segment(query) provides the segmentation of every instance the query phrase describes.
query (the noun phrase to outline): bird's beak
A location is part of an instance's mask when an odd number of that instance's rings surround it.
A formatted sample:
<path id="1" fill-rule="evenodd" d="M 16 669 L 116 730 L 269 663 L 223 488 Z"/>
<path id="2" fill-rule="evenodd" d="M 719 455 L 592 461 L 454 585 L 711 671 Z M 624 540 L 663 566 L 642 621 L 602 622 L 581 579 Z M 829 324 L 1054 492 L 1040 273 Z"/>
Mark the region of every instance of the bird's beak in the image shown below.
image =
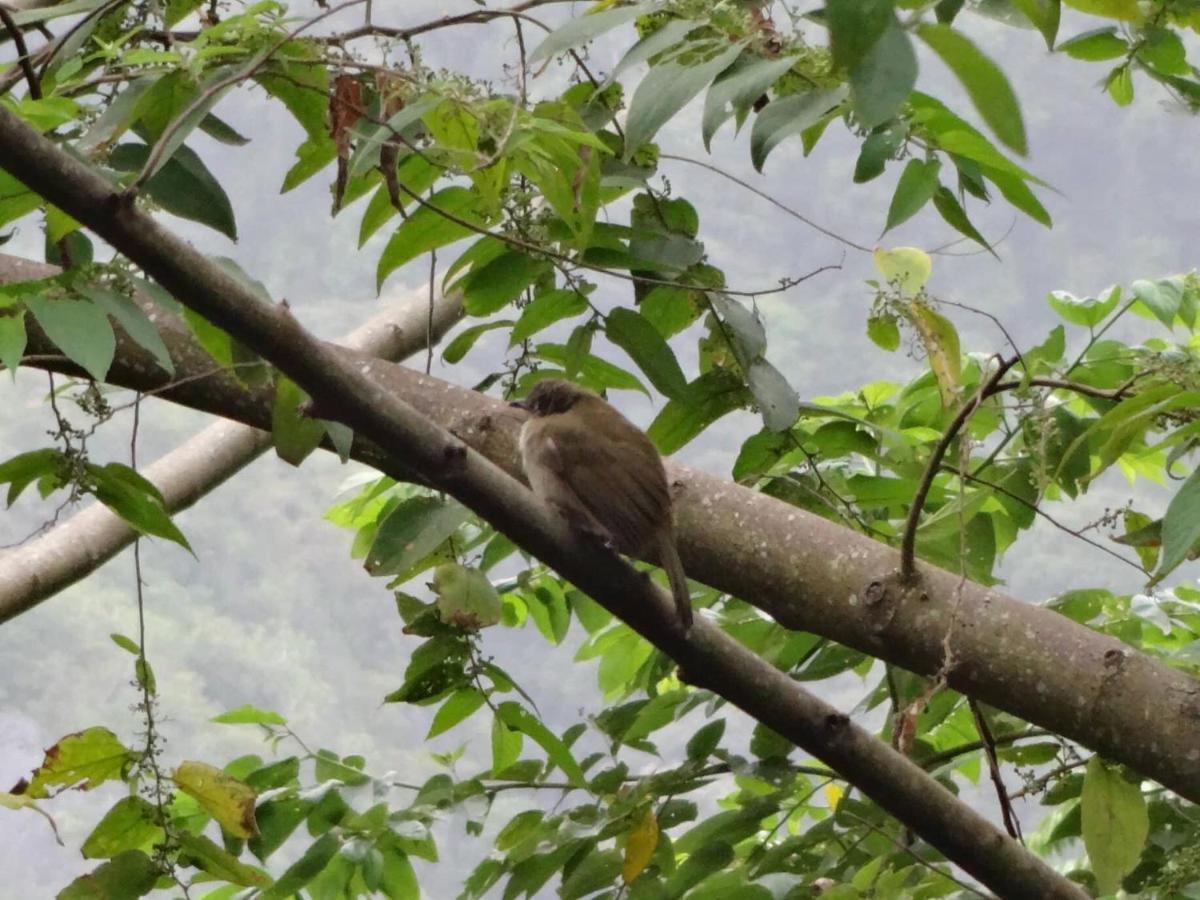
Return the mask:
<path id="1" fill-rule="evenodd" d="M 510 402 L 508 405 L 513 408 L 528 412 L 529 408 L 524 400 Z"/>

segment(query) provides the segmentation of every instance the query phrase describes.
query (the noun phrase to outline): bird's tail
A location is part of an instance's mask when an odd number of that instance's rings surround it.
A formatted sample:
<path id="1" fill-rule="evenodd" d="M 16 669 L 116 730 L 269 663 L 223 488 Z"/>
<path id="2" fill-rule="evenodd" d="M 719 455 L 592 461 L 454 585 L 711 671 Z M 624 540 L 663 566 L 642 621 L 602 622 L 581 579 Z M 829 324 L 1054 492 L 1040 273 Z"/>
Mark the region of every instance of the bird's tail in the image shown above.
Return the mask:
<path id="1" fill-rule="evenodd" d="M 681 622 L 686 630 L 691 627 L 693 620 L 689 588 L 686 575 L 676 547 L 674 536 L 670 531 L 664 531 L 658 541 L 658 562 L 667 574 L 676 609 Z"/>

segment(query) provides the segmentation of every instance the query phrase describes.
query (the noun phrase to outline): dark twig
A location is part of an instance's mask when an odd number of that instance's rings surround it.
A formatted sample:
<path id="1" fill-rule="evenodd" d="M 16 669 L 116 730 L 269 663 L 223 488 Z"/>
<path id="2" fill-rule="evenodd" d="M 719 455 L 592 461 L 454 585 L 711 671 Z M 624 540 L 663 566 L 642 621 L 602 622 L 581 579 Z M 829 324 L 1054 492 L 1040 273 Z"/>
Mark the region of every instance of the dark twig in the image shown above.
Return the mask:
<path id="1" fill-rule="evenodd" d="M 987 723 L 980 705 L 974 698 L 968 696 L 967 701 L 975 722 L 988 764 L 989 773 L 995 788 L 1005 827 L 1012 839 L 1024 843 L 1019 820 L 1016 815 L 1003 781 L 997 756 L 995 739 Z"/>
<path id="2" fill-rule="evenodd" d="M 0 18 L 13 41 L 18 54 L 17 61 L 28 84 L 30 97 L 35 100 L 41 99 L 42 95 L 40 82 L 34 70 L 26 43 L 21 29 L 15 22 L 10 12 L 4 5 L 0 3 Z"/>
<path id="3" fill-rule="evenodd" d="M 963 405 L 944 433 L 933 451 L 914 496 L 906 521 L 901 547 L 901 579 L 910 583 L 915 575 L 915 549 L 916 533 L 922 511 L 935 477 L 951 445 L 961 430 L 986 397 L 990 395 L 1006 372 L 1018 362 L 1015 356 L 1007 360 L 1000 359 L 996 371 L 982 383 L 972 398 Z"/>

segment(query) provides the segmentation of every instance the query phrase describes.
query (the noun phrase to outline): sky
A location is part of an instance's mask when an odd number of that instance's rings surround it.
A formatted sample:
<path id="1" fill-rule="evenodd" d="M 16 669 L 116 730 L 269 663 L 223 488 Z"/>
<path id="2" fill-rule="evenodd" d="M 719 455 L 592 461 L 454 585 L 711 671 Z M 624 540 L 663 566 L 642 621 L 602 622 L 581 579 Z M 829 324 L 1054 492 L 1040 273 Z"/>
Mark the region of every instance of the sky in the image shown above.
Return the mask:
<path id="1" fill-rule="evenodd" d="M 279 711 L 310 745 L 364 754 L 375 771 L 398 770 L 414 781 L 435 771 L 425 746 L 412 738 L 425 732 L 431 711 L 380 702 L 400 681 L 414 639 L 402 635 L 389 592 L 349 557 L 350 536 L 321 517 L 355 469 L 318 454 L 297 469 L 264 457 L 178 519 L 198 557 L 156 540 L 144 544 L 150 658 L 158 679 L 168 762 L 270 753 L 252 729 L 209 724 L 207 719 L 242 702 Z M 1056 223 L 1050 231 L 1000 203 L 977 217 L 988 235 L 1006 235 L 997 260 L 984 253 L 936 256 L 932 292 L 995 313 L 1024 345 L 1034 345 L 1057 322 L 1044 297 L 1058 288 L 1086 296 L 1110 284 L 1190 270 L 1196 263 L 1195 203 L 1200 181 L 1194 158 L 1196 120 L 1167 107 L 1165 96 L 1140 79 L 1135 104 L 1120 110 L 1100 90 L 1105 68 L 1047 54 L 1039 36 L 969 16 L 962 24 L 1002 64 L 1021 100 L 1031 145 L 1028 167 L 1055 188 L 1041 194 Z M 886 355 L 865 338 L 873 263 L 708 171 L 673 161 L 662 167 L 676 190 L 696 204 L 707 251 L 734 286 L 761 286 L 829 264 L 840 267 L 759 303 L 770 330 L 769 356 L 807 400 L 879 379 L 904 379 L 920 364 L 903 351 Z M 241 237 L 237 243 L 176 219 L 170 223 L 203 250 L 235 258 L 322 337 L 346 333 L 377 310 L 374 269 L 386 233 L 355 249 L 361 204 L 329 220 L 328 172 L 286 195 L 277 191 L 300 136 L 290 118 L 256 92 L 241 91 L 223 100 L 217 112 L 253 141 L 241 149 L 198 138 L 194 144 L 233 200 Z M 0 629 L 0 786 L 8 787 L 40 762 L 42 747 L 83 726 L 103 723 L 129 742 L 138 741 L 131 659 L 108 635 L 136 632 L 131 559 L 127 552 L 93 576 Z M 858 143 L 835 126 L 808 159 L 794 139 L 775 149 L 761 176 L 750 167 L 747 137 L 724 127 L 707 157 L 699 140 L 699 106 L 693 103 L 660 137 L 664 150 L 717 164 L 829 229 L 869 247 L 877 244 L 899 166 L 869 185 L 851 184 Z M 43 821 L 33 816 L 0 815 L 0 867 L 10 896 L 46 897 L 89 866 L 75 850 L 119 790 L 63 796 L 51 806 L 68 847 L 57 847 Z M 494 629 L 483 637 L 485 649 L 529 687 L 553 727 L 603 707 L 591 666 L 572 664 L 578 633 L 556 649 L 534 634 Z M 1034 602 L 1082 582 L 1128 592 L 1139 586 L 1106 558 L 1041 525 L 1011 550 L 1003 568 L 1010 593 Z M 0 380 L 0 459 L 47 444 L 46 376 L 27 370 Z M 421 40 L 425 62 L 502 80 L 500 65 L 516 58 L 511 28 L 499 24 Z M 139 457 L 151 460 L 205 426 L 205 416 L 151 400 L 142 419 Z M 688 463 L 725 475 L 753 416 L 732 416 L 678 455 Z M 0 518 L 0 546 L 19 539 L 45 521 L 54 508 L 28 495 Z M 886 245 L 940 246 L 954 236 L 929 210 L 882 239 Z M 1135 492 L 1121 481 L 1107 481 L 1063 515 L 1079 525 Z M 377 5 L 393 24 L 409 24 L 476 7 L 463 2 Z M 987 320 L 955 312 L 965 348 L 985 352 L 1001 347 L 1001 338 Z M 420 259 L 387 280 L 384 298 L 424 297 L 428 266 Z M 959 89 L 937 63 L 922 58 L 922 85 L 974 119 Z M 130 423 L 127 413 L 101 432 L 92 448 L 96 458 L 126 460 Z M 436 366 L 435 374 L 469 385 L 486 369 L 494 346 L 483 341 L 462 366 Z M 487 761 L 487 735 L 471 725 L 433 742 L 442 751 L 469 739 L 468 760 Z M 4 251 L 40 257 L 41 233 L 30 219 Z M 612 69 L 627 32 L 593 47 L 589 62 L 598 72 Z M 484 845 L 448 842 L 449 883 L 455 883 L 454 860 L 475 858 Z M 643 426 L 656 409 L 635 395 L 618 401 Z M 552 65 L 531 86 L 549 96 L 561 85 L 562 72 Z M 858 685 L 821 685 L 834 702 L 853 702 Z M 623 282 L 600 287 L 606 300 L 625 303 Z M 684 371 L 695 373 L 694 350 L 680 343 Z M 1167 495 L 1138 485 L 1137 495 L 1163 504 Z M 1064 37 L 1087 25 L 1068 15 Z"/>

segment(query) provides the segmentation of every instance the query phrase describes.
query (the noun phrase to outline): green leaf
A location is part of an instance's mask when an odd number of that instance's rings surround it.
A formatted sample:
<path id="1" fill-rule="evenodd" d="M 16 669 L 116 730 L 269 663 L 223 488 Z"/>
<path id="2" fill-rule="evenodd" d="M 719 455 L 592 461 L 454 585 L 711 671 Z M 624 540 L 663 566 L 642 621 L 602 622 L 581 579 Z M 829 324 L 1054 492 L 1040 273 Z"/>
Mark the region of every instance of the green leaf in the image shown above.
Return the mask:
<path id="1" fill-rule="evenodd" d="M 482 570 L 450 562 L 438 566 L 430 587 L 437 596 L 437 607 L 440 618 L 445 623 L 464 630 L 474 630 L 495 625 L 501 620 L 502 604 L 497 591 Z"/>
<path id="2" fill-rule="evenodd" d="M 397 846 L 389 842 L 380 847 L 383 857 L 383 863 L 379 888 L 389 900 L 419 900 L 421 895 L 417 877 L 408 856 Z"/>
<path id="3" fill-rule="evenodd" d="M 935 207 L 944 220 L 962 234 L 994 253 L 990 245 L 982 235 L 971 222 L 952 190 L 940 184 L 932 197 Z"/>
<path id="4" fill-rule="evenodd" d="M 178 835 L 182 865 L 191 865 L 219 880 L 248 887 L 263 887 L 271 883 L 270 878 L 256 869 L 242 862 L 234 855 L 205 836 L 182 831 Z"/>
<path id="5" fill-rule="evenodd" d="M 850 70 L 850 83 L 855 115 L 861 125 L 866 128 L 873 128 L 895 117 L 907 99 L 915 83 L 917 74 L 917 60 L 909 35 L 892 15 L 890 24 L 859 64 Z"/>
<path id="6" fill-rule="evenodd" d="M 488 332 L 513 325 L 513 320 L 505 319 L 473 325 L 460 331 L 447 345 L 442 353 L 442 357 L 445 362 L 453 364 L 458 363 L 470 350 L 481 336 Z"/>
<path id="7" fill-rule="evenodd" d="M 899 180 L 888 211 L 885 232 L 900 224 L 915 215 L 933 196 L 939 185 L 940 161 L 933 159 L 928 161 L 913 159 L 907 163 Z"/>
<path id="8" fill-rule="evenodd" d="M 161 839 L 164 830 L 156 823 L 157 810 L 142 797 L 129 796 L 117 801 L 106 813 L 82 844 L 82 855 L 89 859 L 106 859 L 111 858 L 126 850 L 148 849 L 151 844 Z"/>
<path id="9" fill-rule="evenodd" d="M 555 322 L 581 314 L 587 310 L 587 301 L 584 295 L 574 290 L 557 289 L 539 293 L 523 308 L 519 317 L 510 334 L 510 347 L 532 336 Z"/>
<path id="10" fill-rule="evenodd" d="M 529 56 L 529 63 L 533 64 L 583 44 L 610 30 L 634 19 L 645 12 L 649 8 L 648 4 L 642 3 L 598 12 L 569 19 L 566 23 L 549 34 L 546 38 Z"/>
<path id="11" fill-rule="evenodd" d="M 1167 328 L 1172 328 L 1183 300 L 1183 286 L 1179 281 L 1170 279 L 1161 279 L 1154 282 L 1146 280 L 1137 280 L 1132 283 L 1131 289 L 1140 302 Z"/>
<path id="12" fill-rule="evenodd" d="M 428 162 L 422 155 L 414 153 L 404 158 L 397 167 L 397 181 L 414 194 L 422 194 L 442 175 L 442 169 Z M 386 184 L 381 184 L 369 203 L 361 221 L 358 237 L 358 247 L 362 247 L 372 235 L 388 221 L 397 214 Z M 408 192 L 399 191 L 401 206 L 406 207 L 414 201 Z"/>
<path id="13" fill-rule="evenodd" d="M 277 455 L 283 460 L 294 466 L 299 466 L 320 444 L 326 431 L 321 421 L 303 414 L 302 409 L 309 401 L 308 395 L 291 380 L 282 375 L 278 375 L 272 413 L 272 436 Z"/>
<path id="14" fill-rule="evenodd" d="M 761 171 L 767 157 L 775 147 L 787 137 L 802 132 L 819 121 L 833 108 L 841 104 L 848 92 L 844 85 L 829 89 L 816 89 L 792 95 L 773 101 L 756 117 L 751 132 L 751 160 L 756 170 Z"/>
<path id="15" fill-rule="evenodd" d="M 707 150 L 712 138 L 727 119 L 748 109 L 782 76 L 795 64 L 796 58 L 790 54 L 778 58 L 760 57 L 745 52 L 713 82 L 707 93 L 702 122 L 702 138 Z"/>
<path id="16" fill-rule="evenodd" d="M 56 895 L 57 900 L 134 900 L 151 892 L 160 876 L 159 867 L 144 853 L 137 850 L 126 850 L 93 871 L 77 878 Z"/>
<path id="17" fill-rule="evenodd" d="M 463 290 L 463 306 L 468 315 L 483 316 L 494 313 L 513 300 L 551 268 L 549 261 L 532 257 L 521 251 L 511 250 L 475 269 L 458 284 Z"/>
<path id="18" fill-rule="evenodd" d="M 376 576 L 402 573 L 430 554 L 450 536 L 467 519 L 468 511 L 458 503 L 430 496 L 419 496 L 403 501 L 391 512 L 380 526 L 364 562 L 366 570 Z"/>
<path id="19" fill-rule="evenodd" d="M 887 161 L 894 158 L 905 142 L 909 132 L 904 124 L 898 121 L 875 130 L 864 140 L 856 163 L 853 179 L 854 183 L 865 183 L 880 175 L 885 169 Z"/>
<path id="20" fill-rule="evenodd" d="M 23 356 L 27 343 L 27 337 L 24 319 L 25 313 L 24 309 L 19 308 L 6 312 L 0 311 L 0 365 L 8 369 L 13 379 L 16 379 L 16 371 Z"/>
<path id="21" fill-rule="evenodd" d="M 144 192 L 169 213 L 211 227 L 233 240 L 237 240 L 237 227 L 231 204 L 223 188 L 197 155 L 189 147 L 181 146 L 164 162 L 159 170 L 143 184 Z M 109 165 L 121 172 L 139 172 L 149 157 L 150 147 L 145 144 L 123 144 L 114 148 L 109 157 Z"/>
<path id="22" fill-rule="evenodd" d="M 498 715 L 508 727 L 531 738 L 545 751 L 551 763 L 558 766 L 572 783 L 580 788 L 587 789 L 587 783 L 583 773 L 567 746 L 534 716 L 516 702 L 509 701 L 501 704 L 498 708 Z"/>
<path id="23" fill-rule="evenodd" d="M 168 350 L 155 326 L 133 299 L 123 294 L 102 287 L 80 284 L 74 287 L 79 294 L 96 304 L 117 322 L 131 339 L 151 354 L 162 369 L 169 374 L 174 374 L 175 369 Z"/>
<path id="24" fill-rule="evenodd" d="M 1112 70 L 1106 83 L 1106 89 L 1110 96 L 1117 105 L 1123 107 L 1131 104 L 1134 97 L 1134 91 L 1131 68 L 1127 63 L 1117 67 Z"/>
<path id="25" fill-rule="evenodd" d="M 1136 866 L 1145 845 L 1149 830 L 1149 821 L 1145 800 L 1139 787 L 1126 781 L 1116 770 L 1110 768 L 1097 756 L 1088 761 L 1081 798 L 1082 834 L 1085 847 L 1101 894 L 1111 894 L 1117 891 L 1123 878 Z"/>
<path id="26" fill-rule="evenodd" d="M 667 897 L 674 898 L 682 897 L 686 892 L 713 874 L 722 870 L 733 861 L 734 853 L 732 846 L 724 841 L 718 840 L 701 847 L 691 853 L 667 881 L 665 892 Z"/>
<path id="27" fill-rule="evenodd" d="M 657 389 L 667 397 L 674 398 L 682 396 L 687 387 L 687 382 L 673 351 L 655 327 L 636 310 L 620 307 L 611 311 L 605 319 L 605 333 L 611 341 L 625 351 Z"/>
<path id="28" fill-rule="evenodd" d="M 174 523 L 164 506 L 161 495 L 154 486 L 128 467 L 118 463 L 109 463 L 102 466 L 87 464 L 87 472 L 93 482 L 92 491 L 97 499 L 140 533 L 163 538 L 175 542 L 192 553 L 192 548 L 182 533 Z"/>
<path id="29" fill-rule="evenodd" d="M 234 146 L 243 146 L 249 143 L 250 139 L 242 135 L 226 122 L 210 112 L 200 122 L 198 126 L 204 133 L 223 144 Z M 204 0 L 190 0 L 196 7 Z"/>
<path id="30" fill-rule="evenodd" d="M 577 900 L 613 884 L 621 873 L 623 862 L 622 854 L 617 849 L 601 851 L 593 847 L 563 880 L 559 895 L 564 900 Z"/>
<path id="31" fill-rule="evenodd" d="M 1186 480 L 1172 499 L 1164 516 L 1162 527 L 1162 558 L 1154 579 L 1160 580 L 1189 556 L 1193 547 L 1200 538 L 1200 469 L 1196 469 Z"/>
<path id="32" fill-rule="evenodd" d="M 688 740 L 686 747 L 687 758 L 692 761 L 702 761 L 706 759 L 716 750 L 724 734 L 726 726 L 726 719 L 718 719 L 703 726 Z"/>
<path id="33" fill-rule="evenodd" d="M 1052 220 L 1049 214 L 1027 185 L 1024 177 L 1014 175 L 1007 171 L 996 169 L 989 166 L 981 166 L 981 172 L 995 184 L 1005 198 L 1015 207 L 1047 227 L 1051 227 Z"/>
<path id="34" fill-rule="evenodd" d="M 918 29 L 918 34 L 954 73 L 966 90 L 977 110 L 1001 142 L 1022 155 L 1028 152 L 1025 130 L 1017 98 L 1002 70 L 967 38 L 947 25 L 937 24 L 925 24 Z"/>
<path id="35" fill-rule="evenodd" d="M 509 768 L 518 759 L 523 743 L 523 738 L 520 731 L 509 728 L 502 720 L 500 716 L 494 716 L 491 734 L 492 760 L 492 776 L 496 777 L 499 773 Z"/>
<path id="36" fill-rule="evenodd" d="M 781 432 L 791 427 L 795 422 L 799 413 L 799 396 L 786 379 L 773 365 L 763 358 L 758 358 L 751 363 L 746 373 L 748 386 L 760 410 L 765 427 L 772 431 Z"/>
<path id="37" fill-rule="evenodd" d="M 730 44 L 723 39 L 710 41 L 706 47 L 698 43 L 690 45 L 685 52 L 671 60 L 654 66 L 638 85 L 631 100 L 626 121 L 625 157 L 627 161 L 640 146 L 652 139 L 662 125 L 673 117 L 718 75 L 735 61 L 742 50 L 743 42 Z M 701 62 L 691 62 L 696 56 L 705 56 Z"/>
<path id="38" fill-rule="evenodd" d="M 1048 50 L 1053 50 L 1059 27 L 1061 15 L 1061 0 L 1013 0 L 1014 4 L 1039 31 L 1043 36 Z"/>
<path id="39" fill-rule="evenodd" d="M 276 882 L 261 893 L 261 900 L 285 900 L 292 897 L 302 888 L 319 875 L 334 858 L 341 846 L 341 839 L 332 832 L 326 832 L 305 850 L 299 859 L 283 873 Z"/>
<path id="40" fill-rule="evenodd" d="M 689 384 L 684 394 L 678 399 L 671 399 L 646 430 L 648 435 L 662 453 L 668 455 L 677 451 L 699 434 L 711 423 L 736 409 L 744 407 L 750 401 L 750 396 L 741 378 L 720 368 L 711 370 Z"/>
<path id="41" fill-rule="evenodd" d="M 384 249 L 377 266 L 377 288 L 381 288 L 387 276 L 404 264 L 427 252 L 455 242 L 475 233 L 473 229 L 446 217 L 443 212 L 481 228 L 486 224 L 474 211 L 476 197 L 469 189 L 459 186 L 451 186 L 438 191 L 416 210 L 394 232 Z"/>
<path id="42" fill-rule="evenodd" d="M 40 296 L 24 297 L 26 306 L 48 338 L 67 356 L 86 370 L 94 380 L 103 381 L 114 358 L 116 342 L 113 330 L 104 311 L 91 301 L 60 298 L 51 300 Z"/>
<path id="43" fill-rule="evenodd" d="M 432 738 L 449 730 L 470 716 L 485 704 L 485 695 L 476 688 L 472 687 L 458 690 L 442 703 L 434 717 L 432 724 L 426 736 L 426 740 Z"/>
<path id="44" fill-rule="evenodd" d="M 1091 328 L 1097 325 L 1111 313 L 1121 298 L 1121 288 L 1115 284 L 1099 294 L 1099 298 L 1078 298 L 1066 291 L 1053 291 L 1048 296 L 1048 302 L 1058 315 L 1069 323 Z"/>
<path id="45" fill-rule="evenodd" d="M 51 447 L 19 454 L 0 464 L 0 484 L 10 484 L 6 502 L 10 507 L 31 483 L 47 477 L 55 477 L 66 465 L 65 455 Z"/>
<path id="46" fill-rule="evenodd" d="M 826 19 L 830 33 L 830 47 L 836 64 L 850 71 L 858 67 L 891 27 L 895 19 L 893 0 L 828 0 L 825 6 Z"/>
<path id="47" fill-rule="evenodd" d="M 282 716 L 272 711 L 264 710 L 245 704 L 213 717 L 209 721 L 221 724 L 248 724 L 274 726 L 282 726 L 287 724 L 287 720 Z"/>
<path id="48" fill-rule="evenodd" d="M 1125 56 L 1129 49 L 1128 41 L 1116 34 L 1117 26 L 1108 26 L 1079 34 L 1060 44 L 1058 50 L 1076 59 L 1087 61 L 1102 61 Z"/>
<path id="49" fill-rule="evenodd" d="M 627 70 L 652 59 L 680 42 L 688 33 L 699 26 L 698 22 L 684 18 L 672 18 L 634 44 L 625 54 L 609 74 L 606 80 L 606 85 L 615 81 Z"/>

